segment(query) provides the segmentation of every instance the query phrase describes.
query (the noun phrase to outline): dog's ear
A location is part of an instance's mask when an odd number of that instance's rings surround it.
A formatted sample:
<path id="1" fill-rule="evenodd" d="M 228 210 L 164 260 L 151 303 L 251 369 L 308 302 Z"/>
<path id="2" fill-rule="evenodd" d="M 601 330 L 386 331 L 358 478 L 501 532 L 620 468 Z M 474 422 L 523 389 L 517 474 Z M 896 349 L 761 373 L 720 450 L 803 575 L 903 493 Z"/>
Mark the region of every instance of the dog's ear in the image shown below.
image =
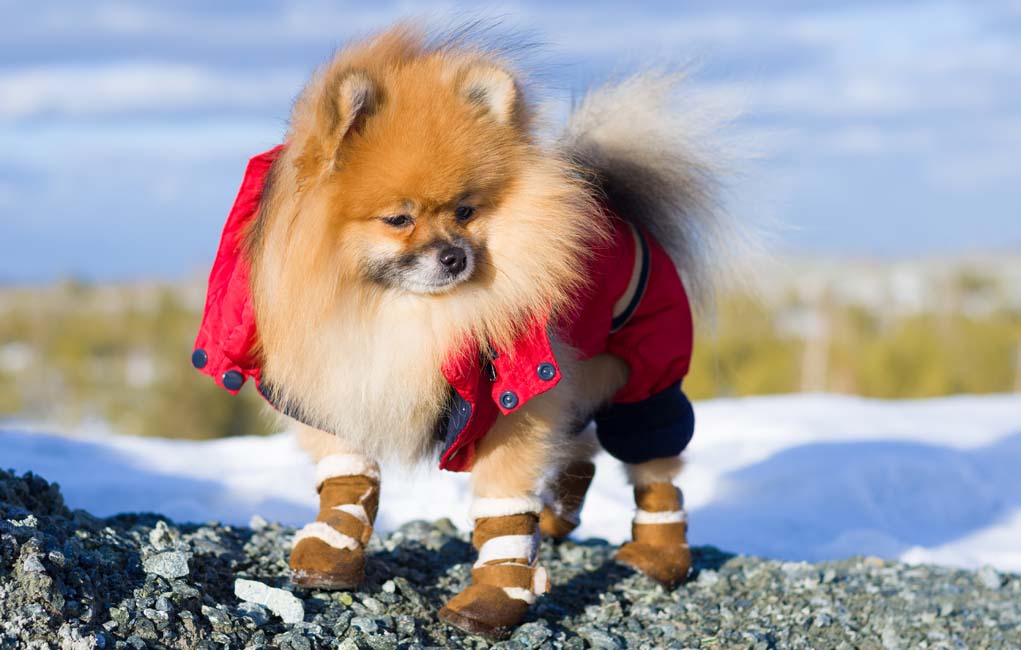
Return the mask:
<path id="1" fill-rule="evenodd" d="M 350 68 L 310 85 L 299 99 L 292 120 L 295 155 L 294 161 L 299 187 L 304 188 L 321 174 L 336 169 L 342 157 L 344 146 L 352 136 L 363 129 L 368 118 L 379 106 L 382 100 L 380 87 L 367 72 L 357 68 Z"/>
<path id="2" fill-rule="evenodd" d="M 522 110 L 521 95 L 516 80 L 507 70 L 489 63 L 482 63 L 471 66 L 462 71 L 459 87 L 462 96 L 470 103 L 479 107 L 482 111 L 501 123 L 511 123 L 519 118 Z"/>
<path id="3" fill-rule="evenodd" d="M 347 73 L 340 78 L 336 91 L 332 98 L 334 104 L 332 130 L 338 154 L 342 144 L 349 136 L 358 132 L 363 128 L 366 120 L 376 109 L 380 100 L 378 86 L 365 71 L 354 70 Z"/>

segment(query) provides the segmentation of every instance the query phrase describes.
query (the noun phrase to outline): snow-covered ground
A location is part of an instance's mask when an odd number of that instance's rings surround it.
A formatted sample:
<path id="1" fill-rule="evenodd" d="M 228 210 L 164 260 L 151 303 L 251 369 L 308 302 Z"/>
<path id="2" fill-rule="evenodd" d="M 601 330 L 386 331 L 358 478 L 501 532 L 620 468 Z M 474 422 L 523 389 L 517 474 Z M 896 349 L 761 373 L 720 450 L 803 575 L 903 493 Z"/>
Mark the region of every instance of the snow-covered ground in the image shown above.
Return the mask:
<path id="1" fill-rule="evenodd" d="M 1004 570 L 1021 571 L 1021 395 L 966 397 L 912 401 L 884 401 L 822 395 L 795 395 L 697 403 L 698 425 L 681 481 L 690 514 L 692 543 L 711 544 L 730 551 L 784 559 L 816 561 L 860 554 L 969 567 L 990 564 Z M 60 483 L 69 504 L 103 516 L 126 511 L 156 511 L 180 521 L 218 520 L 245 525 L 254 514 L 300 526 L 312 518 L 316 508 L 311 465 L 287 434 L 192 442 L 96 434 L 52 435 L 8 427 L 0 433 L 0 467 L 31 470 Z M 379 528 L 386 530 L 411 519 L 448 517 L 466 528 L 468 494 L 466 476 L 429 469 L 385 468 Z M 578 534 L 622 541 L 630 531 L 631 495 L 614 460 L 603 455 Z"/>

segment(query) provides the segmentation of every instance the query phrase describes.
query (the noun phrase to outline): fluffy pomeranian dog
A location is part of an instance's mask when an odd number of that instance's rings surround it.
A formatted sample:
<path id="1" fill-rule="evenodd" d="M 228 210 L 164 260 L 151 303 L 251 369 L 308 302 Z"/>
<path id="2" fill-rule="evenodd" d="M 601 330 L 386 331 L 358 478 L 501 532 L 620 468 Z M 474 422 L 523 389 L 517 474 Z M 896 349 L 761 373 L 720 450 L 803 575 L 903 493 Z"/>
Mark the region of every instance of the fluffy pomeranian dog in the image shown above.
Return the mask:
<path id="1" fill-rule="evenodd" d="M 380 460 L 393 459 L 410 464 L 437 457 L 444 469 L 472 472 L 474 540 L 478 552 L 471 583 L 439 612 L 443 620 L 470 632 L 496 638 L 508 634 L 550 583 L 537 558 L 540 533 L 562 539 L 574 529 L 594 471 L 592 457 L 602 448 L 622 461 L 634 487 L 633 540 L 621 547 L 617 558 L 670 588 L 685 578 L 690 568 L 682 494 L 673 484 L 695 420 L 681 386 L 691 355 L 692 319 L 685 283 L 700 297 L 712 271 L 714 243 L 723 223 L 714 210 L 718 171 L 697 140 L 700 125 L 672 103 L 677 77 L 649 72 L 592 92 L 577 106 L 562 137 L 548 142 L 537 136 L 529 97 L 508 61 L 460 38 L 436 44 L 408 27 L 398 27 L 340 51 L 309 83 L 295 104 L 285 144 L 252 159 L 221 242 L 192 363 L 234 393 L 251 377 L 267 401 L 294 420 L 301 442 L 313 457 L 321 506 L 317 520 L 298 531 L 290 560 L 296 584 L 320 588 L 354 588 L 364 577 L 365 551 L 379 504 Z"/>

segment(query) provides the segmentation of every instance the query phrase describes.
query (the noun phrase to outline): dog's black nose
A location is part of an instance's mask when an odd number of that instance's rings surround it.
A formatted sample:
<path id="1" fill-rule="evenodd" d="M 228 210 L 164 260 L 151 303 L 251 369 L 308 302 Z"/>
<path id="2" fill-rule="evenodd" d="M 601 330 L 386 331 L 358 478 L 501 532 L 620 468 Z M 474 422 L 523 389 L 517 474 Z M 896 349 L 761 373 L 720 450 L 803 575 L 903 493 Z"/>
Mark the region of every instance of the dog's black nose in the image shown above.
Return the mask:
<path id="1" fill-rule="evenodd" d="M 466 252 L 463 248 L 455 246 L 447 246 L 439 251 L 438 257 L 439 261 L 452 275 L 456 275 L 462 272 L 466 268 L 467 262 Z"/>

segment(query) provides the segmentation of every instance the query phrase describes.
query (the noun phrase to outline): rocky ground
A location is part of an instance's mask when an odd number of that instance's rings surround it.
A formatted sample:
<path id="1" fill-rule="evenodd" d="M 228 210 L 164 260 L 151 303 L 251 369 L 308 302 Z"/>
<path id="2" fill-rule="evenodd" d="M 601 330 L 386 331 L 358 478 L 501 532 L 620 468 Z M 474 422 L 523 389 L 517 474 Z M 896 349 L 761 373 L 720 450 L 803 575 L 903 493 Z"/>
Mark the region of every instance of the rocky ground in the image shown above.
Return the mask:
<path id="1" fill-rule="evenodd" d="M 57 486 L 30 474 L 20 477 L 0 470 L 0 648 L 317 648 L 324 647 L 389 649 L 426 647 L 577 648 L 1021 648 L 1021 577 L 985 569 L 974 572 L 927 566 L 910 566 L 865 558 L 811 565 L 732 556 L 709 547 L 696 549 L 695 573 L 691 582 L 670 593 L 611 561 L 615 548 L 599 540 L 544 546 L 542 560 L 553 576 L 553 591 L 538 601 L 527 623 L 508 640 L 495 645 L 444 626 L 436 617 L 437 608 L 468 581 L 469 537 L 446 521 L 412 522 L 383 539 L 375 539 L 368 580 L 359 592 L 311 592 L 292 589 L 288 582 L 286 560 L 291 529 L 256 518 L 248 529 L 217 525 L 177 525 L 156 515 L 125 515 L 103 520 L 65 507 Z"/>

